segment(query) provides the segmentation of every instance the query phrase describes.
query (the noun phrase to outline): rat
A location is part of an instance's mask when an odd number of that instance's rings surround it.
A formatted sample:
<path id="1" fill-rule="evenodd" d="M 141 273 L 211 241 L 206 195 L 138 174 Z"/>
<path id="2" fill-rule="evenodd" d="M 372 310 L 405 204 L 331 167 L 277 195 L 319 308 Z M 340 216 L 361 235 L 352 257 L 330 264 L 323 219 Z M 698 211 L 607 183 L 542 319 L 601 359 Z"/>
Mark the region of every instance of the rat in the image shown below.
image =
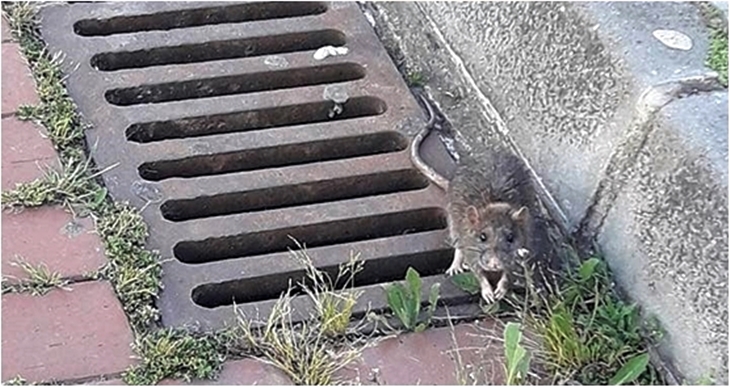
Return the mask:
<path id="1" fill-rule="evenodd" d="M 529 255 L 532 230 L 532 218 L 529 207 L 534 203 L 535 192 L 527 170 L 519 158 L 507 151 L 497 150 L 477 159 L 464 157 L 458 164 L 451 182 L 422 160 L 419 153 L 420 145 L 436 124 L 436 116 L 429 102 L 423 95 L 418 94 L 428 112 L 429 122 L 414 138 L 411 145 L 411 158 L 416 168 L 435 184 L 447 192 L 447 219 L 450 241 L 455 250 L 453 260 L 445 274 L 451 276 L 462 272 L 466 269 L 472 271 L 479 281 L 482 297 L 488 305 L 503 298 L 510 289 L 519 259 L 525 259 Z"/>

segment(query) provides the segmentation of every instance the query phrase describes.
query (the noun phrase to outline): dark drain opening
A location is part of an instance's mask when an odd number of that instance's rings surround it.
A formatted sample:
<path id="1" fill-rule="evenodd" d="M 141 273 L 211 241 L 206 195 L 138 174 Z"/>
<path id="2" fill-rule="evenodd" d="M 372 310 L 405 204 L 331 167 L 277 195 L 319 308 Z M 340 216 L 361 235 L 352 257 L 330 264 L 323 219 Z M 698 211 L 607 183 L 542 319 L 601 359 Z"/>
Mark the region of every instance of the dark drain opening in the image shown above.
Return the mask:
<path id="1" fill-rule="evenodd" d="M 222 174 L 296 165 L 401 151 L 407 148 L 407 140 L 400 134 L 396 132 L 381 132 L 367 135 L 261 148 L 220 154 L 195 156 L 182 159 L 148 162 L 139 166 L 138 171 L 143 179 L 155 181 L 176 177 L 188 178 L 201 176 Z"/>
<path id="2" fill-rule="evenodd" d="M 243 304 L 275 299 L 288 289 L 290 279 L 293 286 L 292 295 L 304 294 L 298 284 L 302 282 L 311 286 L 304 271 L 296 271 L 269 275 L 243 280 L 237 280 L 220 283 L 200 285 L 193 289 L 191 295 L 194 302 L 202 307 L 211 308 L 233 304 Z M 364 262 L 363 269 L 355 278 L 354 286 L 358 287 L 403 280 L 408 267 L 414 267 L 423 277 L 441 274 L 447 269 L 453 256 L 453 249 L 443 249 L 422 253 L 396 256 Z M 337 274 L 338 266 L 328 266 L 319 269 L 325 272 L 334 280 Z M 335 284 L 335 289 L 340 290 L 347 285 L 343 282 Z"/>
<path id="3" fill-rule="evenodd" d="M 325 3 L 286 2 L 270 2 L 266 3 L 255 3 L 164 12 L 148 15 L 114 17 L 106 19 L 85 19 L 74 23 L 74 33 L 83 36 L 105 36 L 124 33 L 148 31 L 160 31 L 198 26 L 295 17 L 320 14 L 328 10 Z"/>
<path id="4" fill-rule="evenodd" d="M 191 81 L 166 83 L 119 89 L 108 90 L 105 94 L 105 99 L 113 105 L 126 106 L 150 103 L 157 103 L 238 94 L 242 94 L 258 92 L 352 81 L 365 78 L 365 70 L 362 66 L 352 63 L 335 64 L 289 70 L 271 71 L 232 76 L 211 78 Z"/>
<path id="5" fill-rule="evenodd" d="M 341 105 L 342 113 L 329 118 L 335 103 L 326 101 L 276 107 L 264 109 L 216 115 L 186 118 L 177 120 L 141 123 L 133 124 L 126 129 L 126 136 L 129 141 L 144 143 L 177 138 L 195 137 L 236 132 L 250 131 L 309 123 L 310 124 L 331 121 L 336 121 L 383 114 L 386 110 L 386 105 L 380 98 L 365 96 L 350 99 Z"/>
<path id="6" fill-rule="evenodd" d="M 295 185 L 282 186 L 244 192 L 230 193 L 184 200 L 173 200 L 165 202 L 161 207 L 163 218 L 174 221 L 181 221 L 200 218 L 248 212 L 267 210 L 335 201 L 399 192 L 415 190 L 425 188 L 428 184 L 428 180 L 422 175 L 413 169 L 319 181 Z"/>
<path id="7" fill-rule="evenodd" d="M 329 29 L 317 31 L 284 34 L 250 38 L 208 42 L 200 44 L 192 44 L 169 47 L 161 47 L 143 50 L 131 51 L 107 52 L 94 55 L 90 61 L 92 67 L 101 71 L 110 71 L 166 65 L 194 63 L 239 58 L 290 53 L 300 51 L 314 50 L 326 45 L 343 46 L 346 42 L 346 37 L 341 31 Z"/>
<path id="8" fill-rule="evenodd" d="M 310 248 L 382 238 L 405 234 L 421 233 L 446 228 L 446 220 L 443 210 L 439 208 L 426 208 L 403 212 L 349 219 L 338 221 L 264 231 L 219 238 L 211 238 L 200 241 L 187 241 L 177 243 L 173 250 L 175 257 L 182 262 L 191 264 L 212 262 L 226 259 L 284 252 L 297 247 L 289 236 L 304 243 Z"/>

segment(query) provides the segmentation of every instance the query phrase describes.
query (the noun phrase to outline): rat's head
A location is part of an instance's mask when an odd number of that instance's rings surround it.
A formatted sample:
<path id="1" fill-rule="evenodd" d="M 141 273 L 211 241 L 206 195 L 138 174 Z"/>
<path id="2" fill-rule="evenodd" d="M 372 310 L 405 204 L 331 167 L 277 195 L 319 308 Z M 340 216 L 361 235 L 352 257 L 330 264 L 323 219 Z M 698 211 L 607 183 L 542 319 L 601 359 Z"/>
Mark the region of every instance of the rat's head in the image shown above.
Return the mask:
<path id="1" fill-rule="evenodd" d="M 482 270 L 488 272 L 505 271 L 504 265 L 510 263 L 519 256 L 524 256 L 526 252 L 530 214 L 526 207 L 517 208 L 505 203 L 492 203 L 483 208 L 471 206 L 467 208 L 467 221 L 471 227 L 472 244 L 474 251 L 479 253 L 478 263 Z"/>

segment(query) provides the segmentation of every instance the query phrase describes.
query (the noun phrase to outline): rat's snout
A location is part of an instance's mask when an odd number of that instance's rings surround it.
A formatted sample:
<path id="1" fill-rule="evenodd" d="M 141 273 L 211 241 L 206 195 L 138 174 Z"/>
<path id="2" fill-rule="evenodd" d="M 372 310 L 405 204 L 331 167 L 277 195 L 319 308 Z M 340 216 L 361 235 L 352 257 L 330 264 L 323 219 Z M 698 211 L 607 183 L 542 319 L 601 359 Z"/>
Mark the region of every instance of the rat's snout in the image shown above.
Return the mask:
<path id="1" fill-rule="evenodd" d="M 502 271 L 503 269 L 502 261 L 497 254 L 487 252 L 487 253 L 483 254 L 480 260 L 480 264 L 485 271 Z"/>

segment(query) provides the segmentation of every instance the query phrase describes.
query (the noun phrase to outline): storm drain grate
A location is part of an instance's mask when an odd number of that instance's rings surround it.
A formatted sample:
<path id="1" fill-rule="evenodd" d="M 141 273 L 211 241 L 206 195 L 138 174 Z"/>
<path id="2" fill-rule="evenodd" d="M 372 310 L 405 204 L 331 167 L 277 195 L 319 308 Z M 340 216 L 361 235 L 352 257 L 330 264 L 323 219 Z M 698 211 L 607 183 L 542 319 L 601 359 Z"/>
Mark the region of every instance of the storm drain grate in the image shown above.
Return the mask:
<path id="1" fill-rule="evenodd" d="M 424 288 L 441 281 L 444 301 L 464 300 L 464 295 L 441 276 L 450 263 L 452 252 L 445 244 L 444 195 L 413 168 L 408 158 L 409 141 L 425 122 L 420 110 L 356 3 L 247 3 L 133 2 L 125 3 L 54 5 L 42 9 L 42 33 L 52 52 L 64 52 L 68 89 L 86 120 L 95 126 L 86 135 L 99 168 L 119 164 L 103 176 L 112 197 L 139 207 L 150 228 L 149 247 L 172 259 L 165 260 L 160 308 L 164 326 L 195 324 L 214 329 L 233 321 L 232 301 L 247 313 L 267 313 L 290 282 L 303 279 L 303 268 L 290 256 L 291 236 L 306 244 L 316 266 L 331 272 L 348 259 L 351 251 L 359 252 L 366 265 L 354 284 L 365 292 L 354 313 L 386 307 L 381 284 L 403 279 L 409 265 L 425 275 Z M 327 45 L 348 47 L 348 54 L 315 59 L 315 50 Z M 307 298 L 297 297 L 297 306 L 307 309 Z"/>

